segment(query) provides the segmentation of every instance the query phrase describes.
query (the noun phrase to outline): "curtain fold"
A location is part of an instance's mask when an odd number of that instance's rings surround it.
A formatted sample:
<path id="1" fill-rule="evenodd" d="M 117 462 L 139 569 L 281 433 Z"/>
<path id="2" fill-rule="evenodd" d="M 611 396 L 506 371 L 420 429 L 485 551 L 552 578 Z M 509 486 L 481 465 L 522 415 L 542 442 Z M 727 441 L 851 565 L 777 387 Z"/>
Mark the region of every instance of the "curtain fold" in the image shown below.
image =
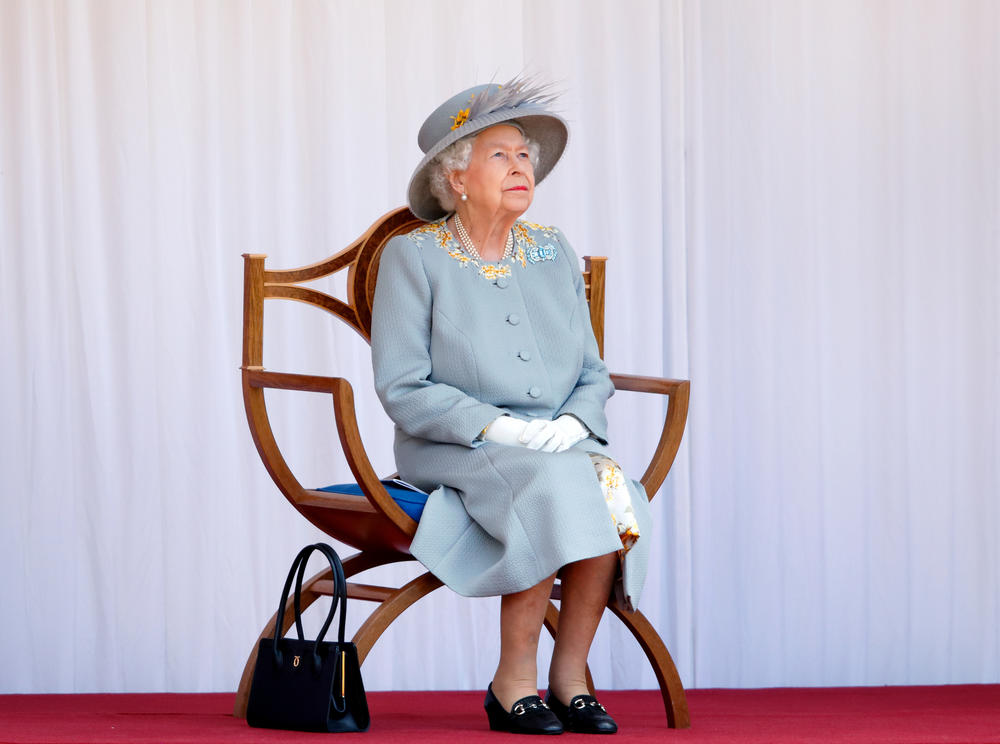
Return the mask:
<path id="1" fill-rule="evenodd" d="M 529 218 L 562 227 L 579 255 L 609 255 L 606 358 L 613 371 L 692 379 L 689 426 L 673 470 L 653 505 L 658 531 L 642 610 L 660 630 L 688 687 L 997 682 L 1000 674 L 1000 7 L 989 0 L 766 0 L 750 4 L 723 0 L 478 2 L 170 2 L 10 0 L 0 4 L 0 341 L 0 583 L 9 625 L 0 642 L 0 692 L 232 691 L 298 546 L 322 537 L 285 503 L 263 470 L 248 436 L 240 397 L 241 253 L 267 253 L 274 268 L 309 264 L 349 244 L 378 216 L 403 202 L 423 117 L 457 89 L 528 69 L 560 82 L 571 135 L 565 158 L 538 191 Z M 410 610 L 379 643 L 364 667 L 369 689 L 484 688 L 498 655 L 497 600 L 467 600 L 442 589 Z M 372 390 L 368 346 L 331 320 L 276 303 L 268 311 L 265 362 L 269 368 L 343 375 L 354 381 L 361 427 L 379 471 L 392 472 L 391 429 Z M 328 399 L 276 393 L 273 425 L 302 481 L 322 486 L 351 478 L 338 449 Z M 657 436 L 664 406 L 621 392 L 609 405 L 614 446 L 627 471 L 640 474 Z M 603 621 L 590 660 L 598 687 L 652 687 L 656 682 L 632 639 L 611 618 Z M 416 567 L 386 567 L 363 579 L 406 581 Z M 356 602 L 348 624 L 355 629 L 367 608 Z"/>

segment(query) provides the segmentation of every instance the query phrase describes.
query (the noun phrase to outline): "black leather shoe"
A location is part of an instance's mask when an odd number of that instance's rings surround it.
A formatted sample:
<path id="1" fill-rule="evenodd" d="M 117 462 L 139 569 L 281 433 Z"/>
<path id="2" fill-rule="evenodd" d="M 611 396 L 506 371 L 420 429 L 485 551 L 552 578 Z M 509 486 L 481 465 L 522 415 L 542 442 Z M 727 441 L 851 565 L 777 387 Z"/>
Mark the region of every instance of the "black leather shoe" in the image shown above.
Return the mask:
<path id="1" fill-rule="evenodd" d="M 546 696 L 546 701 L 551 709 L 562 723 L 566 731 L 570 732 L 592 734 L 613 734 L 617 732 L 618 728 L 616 723 L 603 706 L 591 695 L 578 695 L 572 698 L 568 706 L 562 704 L 550 690 Z"/>
<path id="2" fill-rule="evenodd" d="M 509 712 L 505 710 L 493 693 L 491 684 L 487 690 L 484 706 L 488 717 L 491 730 L 520 734 L 553 735 L 563 733 L 563 725 L 546 703 L 537 695 L 523 697 L 514 704 Z"/>

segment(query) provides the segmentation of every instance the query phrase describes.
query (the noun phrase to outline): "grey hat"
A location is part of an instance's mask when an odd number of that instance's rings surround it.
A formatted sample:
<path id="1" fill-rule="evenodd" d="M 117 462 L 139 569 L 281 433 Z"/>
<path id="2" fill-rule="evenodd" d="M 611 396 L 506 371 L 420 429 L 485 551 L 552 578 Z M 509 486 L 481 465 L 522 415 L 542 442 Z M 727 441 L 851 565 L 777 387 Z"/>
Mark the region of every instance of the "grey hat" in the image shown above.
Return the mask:
<path id="1" fill-rule="evenodd" d="M 541 182 L 559 160 L 568 139 L 568 129 L 565 121 L 547 108 L 557 98 L 548 85 L 538 85 L 532 79 L 515 78 L 504 85 L 490 84 L 478 85 L 456 94 L 436 109 L 425 121 L 418 134 L 418 144 L 425 155 L 415 170 L 408 187 L 408 204 L 414 215 L 426 221 L 434 221 L 448 214 L 430 191 L 429 179 L 432 161 L 446 148 L 458 140 L 498 124 L 508 122 L 519 127 L 527 137 L 539 144 L 539 161 L 534 170 L 536 184 Z"/>

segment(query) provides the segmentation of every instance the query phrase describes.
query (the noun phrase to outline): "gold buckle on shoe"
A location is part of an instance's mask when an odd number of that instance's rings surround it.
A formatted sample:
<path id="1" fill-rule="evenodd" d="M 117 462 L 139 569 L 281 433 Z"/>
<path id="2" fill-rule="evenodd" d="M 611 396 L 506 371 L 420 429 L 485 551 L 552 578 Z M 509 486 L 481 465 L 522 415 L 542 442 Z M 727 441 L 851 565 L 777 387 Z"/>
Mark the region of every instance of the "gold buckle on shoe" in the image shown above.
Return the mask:
<path id="1" fill-rule="evenodd" d="M 522 716 L 530 710 L 539 707 L 549 709 L 548 704 L 543 701 L 526 706 L 519 702 L 512 708 L 511 713 L 516 716 Z"/>
<path id="2" fill-rule="evenodd" d="M 607 712 L 604 706 L 595 699 L 590 701 L 588 704 L 582 697 L 578 697 L 573 701 L 572 706 L 578 710 L 582 710 L 589 705 L 589 706 L 598 708 L 603 712 Z"/>

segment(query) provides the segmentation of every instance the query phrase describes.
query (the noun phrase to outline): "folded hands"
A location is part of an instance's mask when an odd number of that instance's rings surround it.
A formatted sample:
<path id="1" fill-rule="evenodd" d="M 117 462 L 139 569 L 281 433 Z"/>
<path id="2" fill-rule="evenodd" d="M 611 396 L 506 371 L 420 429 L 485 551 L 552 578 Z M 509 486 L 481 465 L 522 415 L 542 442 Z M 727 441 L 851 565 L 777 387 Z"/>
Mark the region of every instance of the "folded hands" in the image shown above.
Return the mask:
<path id="1" fill-rule="evenodd" d="M 533 450 L 552 453 L 566 450 L 589 436 L 589 430 L 572 414 L 564 414 L 553 420 L 537 418 L 526 421 L 507 415 L 500 416 L 485 429 L 482 436 L 483 440 L 511 446 L 520 446 Z"/>

